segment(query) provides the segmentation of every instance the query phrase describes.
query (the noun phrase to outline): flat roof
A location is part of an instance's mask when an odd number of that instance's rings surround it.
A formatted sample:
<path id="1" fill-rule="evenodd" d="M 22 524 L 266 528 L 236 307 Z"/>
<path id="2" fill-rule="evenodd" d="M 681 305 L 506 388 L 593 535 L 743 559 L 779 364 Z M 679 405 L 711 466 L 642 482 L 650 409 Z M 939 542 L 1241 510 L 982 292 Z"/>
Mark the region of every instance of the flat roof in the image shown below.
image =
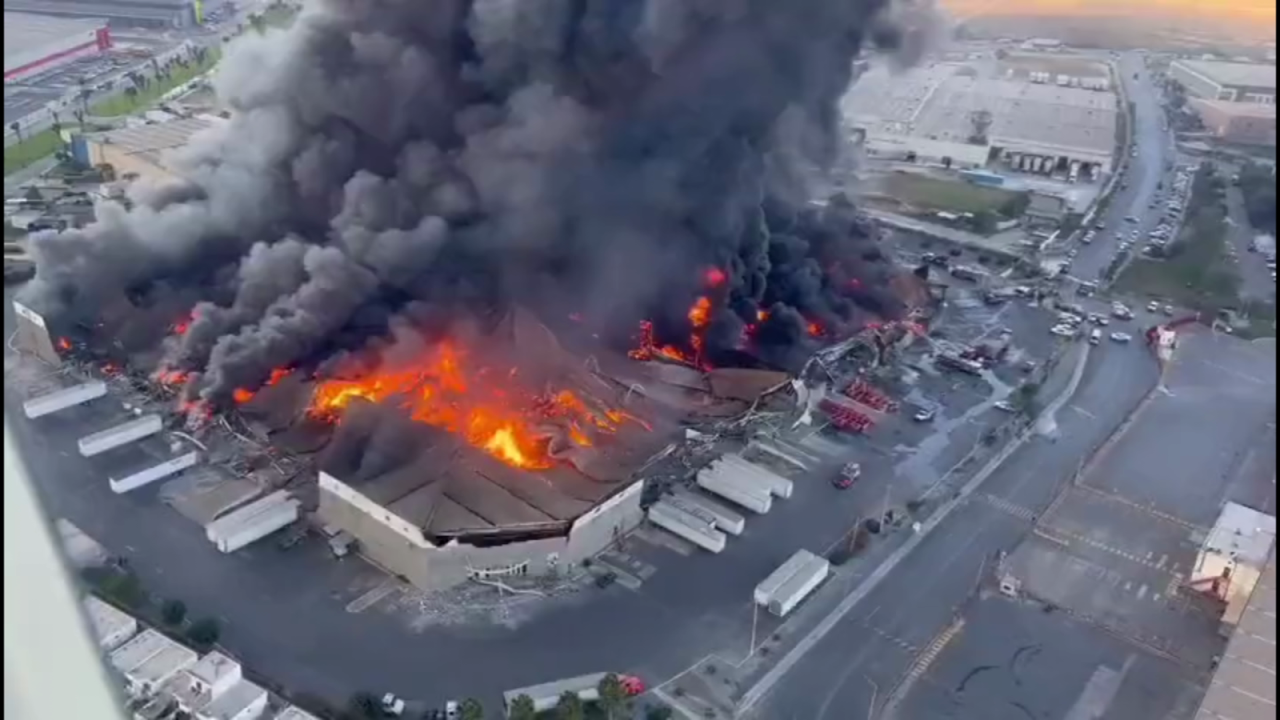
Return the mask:
<path id="1" fill-rule="evenodd" d="M 1254 568 L 1262 568 L 1270 556 L 1276 537 L 1276 517 L 1234 502 L 1227 502 L 1203 544 L 1204 549 L 1220 555 L 1233 557 L 1239 562 Z"/>
<path id="2" fill-rule="evenodd" d="M 190 2 L 176 3 L 169 7 L 162 7 L 106 2 L 79 2 L 64 0 L 53 2 L 49 0 L 5 0 L 6 9 L 55 16 L 88 17 L 128 20 L 132 19 L 168 21 L 186 11 L 184 6 L 189 6 Z"/>
<path id="3" fill-rule="evenodd" d="M 1214 100 L 1195 98 L 1188 98 L 1191 105 L 1197 108 L 1209 108 L 1236 117 L 1248 117 L 1274 120 L 1277 116 L 1277 109 L 1275 105 L 1270 104 L 1247 102 L 1237 102 L 1222 100 Z"/>
<path id="4" fill-rule="evenodd" d="M 197 654 L 192 650 L 172 640 L 153 629 L 147 629 L 112 653 L 110 659 L 113 666 L 123 673 L 136 681 L 157 684 L 167 679 L 177 672 L 193 664 L 197 659 Z"/>
<path id="5" fill-rule="evenodd" d="M 1177 60 L 1174 64 L 1180 64 L 1192 71 L 1224 86 L 1262 88 L 1276 89 L 1276 66 L 1267 64 L 1201 60 Z"/>
<path id="6" fill-rule="evenodd" d="M 1276 716 L 1276 559 L 1273 551 L 1242 615 L 1198 713 L 1195 720 L 1270 720 Z"/>
<path id="7" fill-rule="evenodd" d="M 136 618 L 95 597 L 90 596 L 85 599 L 86 611 L 97 636 L 100 645 L 104 645 L 121 633 L 130 634 L 138 629 L 138 623 Z"/>
<path id="8" fill-rule="evenodd" d="M 221 120 L 213 116 L 198 116 L 190 118 L 184 118 L 162 123 L 125 128 L 86 135 L 85 139 L 89 142 L 122 150 L 126 153 L 139 156 L 154 165 L 164 167 L 163 155 L 167 152 L 186 146 L 194 135 L 217 124 Z"/>
<path id="9" fill-rule="evenodd" d="M 987 133 L 992 144 L 1017 149 L 1019 143 L 1110 156 L 1114 151 L 1119 109 L 1115 93 L 1005 79 L 979 78 L 976 70 L 959 63 L 942 63 L 902 73 L 880 66 L 862 75 L 842 102 L 842 111 L 856 125 L 874 134 L 912 137 L 966 144 L 973 132 L 973 116 L 980 111 L 990 112 L 992 123 Z"/>
<path id="10" fill-rule="evenodd" d="M 10 59 L 66 41 L 70 37 L 87 32 L 92 32 L 106 25 L 107 20 L 96 18 L 64 18 L 20 12 L 10 12 L 11 3 L 6 0 L 6 10 L 4 14 L 4 45 L 5 65 L 8 70 Z"/>
<path id="11" fill-rule="evenodd" d="M 202 717 L 214 720 L 231 720 L 237 717 L 248 707 L 266 696 L 266 690 L 259 686 L 247 680 L 241 680 L 207 705 L 199 712 Z"/>
<path id="12" fill-rule="evenodd" d="M 318 720 L 320 719 L 316 716 L 291 704 L 275 716 L 274 720 Z"/>

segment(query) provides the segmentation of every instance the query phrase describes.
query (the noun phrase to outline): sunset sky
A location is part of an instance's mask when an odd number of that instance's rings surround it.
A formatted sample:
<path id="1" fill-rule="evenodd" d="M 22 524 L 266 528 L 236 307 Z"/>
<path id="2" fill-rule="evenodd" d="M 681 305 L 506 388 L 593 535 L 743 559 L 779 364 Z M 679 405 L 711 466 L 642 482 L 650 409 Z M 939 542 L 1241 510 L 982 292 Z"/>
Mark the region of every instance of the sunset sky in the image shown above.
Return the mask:
<path id="1" fill-rule="evenodd" d="M 1276 0 L 940 0 L 944 6 L 961 15 L 1006 14 L 1030 15 L 1123 16 L 1156 16 L 1171 19 L 1189 19 L 1210 17 L 1235 23 L 1276 26 Z"/>

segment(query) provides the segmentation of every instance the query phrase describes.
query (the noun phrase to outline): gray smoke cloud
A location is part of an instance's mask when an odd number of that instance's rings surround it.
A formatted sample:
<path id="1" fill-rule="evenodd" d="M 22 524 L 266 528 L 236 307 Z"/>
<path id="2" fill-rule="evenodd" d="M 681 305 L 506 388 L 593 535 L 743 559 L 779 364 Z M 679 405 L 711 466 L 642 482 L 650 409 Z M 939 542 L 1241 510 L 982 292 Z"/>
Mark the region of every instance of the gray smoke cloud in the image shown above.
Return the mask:
<path id="1" fill-rule="evenodd" d="M 889 315 L 902 310 L 886 289 L 889 268 L 878 254 L 876 231 L 849 206 L 811 206 L 803 176 L 832 158 L 838 139 L 837 102 L 848 86 L 852 61 L 869 39 L 882 51 L 915 54 L 917 33 L 898 31 L 890 0 L 359 0 L 315 0 L 290 29 L 237 40 L 214 81 L 232 114 L 229 121 L 199 136 L 175 161 L 181 185 L 136 193 L 132 210 L 104 204 L 94 225 L 43 239 L 33 249 L 39 268 L 23 299 L 55 321 L 91 317 L 100 308 L 200 294 L 188 335 L 170 341 L 164 362 L 193 372 L 194 392 L 217 403 L 238 387 L 255 388 L 277 367 L 317 361 L 354 330 L 377 335 L 406 305 L 447 307 L 523 303 L 551 312 L 584 311 L 597 326 L 633 328 L 640 318 L 653 317 L 659 332 L 687 338 L 689 301 L 703 291 L 706 267 L 723 268 L 729 280 L 716 290 L 712 348 L 734 348 L 760 308 L 777 308 L 759 335 L 764 356 L 776 345 L 780 357 L 799 341 L 808 320 L 840 328 L 866 311 Z"/>

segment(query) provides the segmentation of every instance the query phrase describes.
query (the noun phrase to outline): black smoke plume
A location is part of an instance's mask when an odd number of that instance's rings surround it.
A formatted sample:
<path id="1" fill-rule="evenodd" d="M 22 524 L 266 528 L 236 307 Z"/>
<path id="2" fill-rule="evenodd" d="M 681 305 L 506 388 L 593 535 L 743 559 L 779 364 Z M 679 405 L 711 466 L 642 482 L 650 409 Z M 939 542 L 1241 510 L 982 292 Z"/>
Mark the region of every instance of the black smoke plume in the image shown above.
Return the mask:
<path id="1" fill-rule="evenodd" d="M 894 30 L 885 0 L 315 0 L 290 29 L 238 40 L 215 80 L 216 89 L 233 111 L 230 121 L 198 137 L 177 161 L 182 185 L 134 191 L 131 209 L 104 205 L 95 224 L 35 242 L 38 276 L 25 290 L 26 301 L 55 321 L 83 321 L 108 308 L 139 308 L 138 317 L 154 318 L 156 306 L 180 297 L 193 318 L 187 335 L 167 341 L 163 364 L 192 373 L 195 393 L 220 403 L 237 387 L 257 388 L 275 367 L 313 361 L 339 338 L 377 335 L 406 304 L 484 310 L 519 302 L 546 313 L 579 312 L 598 329 L 634 328 L 640 318 L 653 317 L 659 334 L 684 339 L 689 331 L 685 310 L 699 293 L 715 295 L 707 349 L 712 354 L 742 346 L 745 328 L 766 308 L 770 314 L 751 342 L 780 357 L 805 338 L 814 321 L 836 333 L 866 315 L 899 313 L 874 229 L 847 203 L 811 204 L 810 178 L 839 148 L 838 102 L 865 41 L 914 54 L 913 34 Z M 703 278 L 707 267 L 721 268 L 727 279 L 709 291 Z"/>

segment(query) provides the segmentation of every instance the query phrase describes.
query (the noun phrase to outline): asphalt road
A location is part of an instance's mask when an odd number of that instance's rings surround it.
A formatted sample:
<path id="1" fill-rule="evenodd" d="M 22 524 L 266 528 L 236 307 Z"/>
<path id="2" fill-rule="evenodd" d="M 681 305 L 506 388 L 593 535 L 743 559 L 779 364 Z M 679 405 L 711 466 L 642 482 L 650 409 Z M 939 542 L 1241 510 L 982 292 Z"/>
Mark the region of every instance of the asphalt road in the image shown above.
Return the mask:
<path id="1" fill-rule="evenodd" d="M 1135 53 L 1125 53 L 1117 65 L 1128 97 L 1134 104 L 1136 121 L 1131 131 L 1132 147 L 1137 148 L 1137 156 L 1121 158 L 1124 168 L 1122 182 L 1129 186 L 1117 188 L 1102 219 L 1106 229 L 1098 231 L 1096 240 L 1090 245 L 1082 245 L 1078 256 L 1072 266 L 1071 275 L 1086 280 L 1095 280 L 1110 265 L 1118 248 L 1120 236 L 1126 235 L 1135 227 L 1140 228 L 1144 235 L 1158 223 L 1159 212 L 1147 209 L 1161 180 L 1167 180 L 1166 164 L 1175 157 L 1172 134 L 1164 129 L 1164 116 L 1158 92 L 1141 56 Z M 1142 223 L 1137 225 L 1125 221 L 1128 216 L 1142 217 Z"/>
<path id="2" fill-rule="evenodd" d="M 1145 348 L 1139 344 L 1100 346 L 1072 400 L 1054 418 L 1055 433 L 1033 438 L 989 478 L 973 499 L 930 534 L 912 554 L 801 660 L 755 710 L 761 720 L 850 720 L 867 716 L 865 708 L 885 700 L 894 684 L 906 673 L 919 653 L 946 629 L 973 591 L 984 566 L 998 551 L 1011 549 L 1029 531 L 1033 517 L 1047 507 L 1058 489 L 1105 440 L 1155 383 L 1159 371 Z"/>

